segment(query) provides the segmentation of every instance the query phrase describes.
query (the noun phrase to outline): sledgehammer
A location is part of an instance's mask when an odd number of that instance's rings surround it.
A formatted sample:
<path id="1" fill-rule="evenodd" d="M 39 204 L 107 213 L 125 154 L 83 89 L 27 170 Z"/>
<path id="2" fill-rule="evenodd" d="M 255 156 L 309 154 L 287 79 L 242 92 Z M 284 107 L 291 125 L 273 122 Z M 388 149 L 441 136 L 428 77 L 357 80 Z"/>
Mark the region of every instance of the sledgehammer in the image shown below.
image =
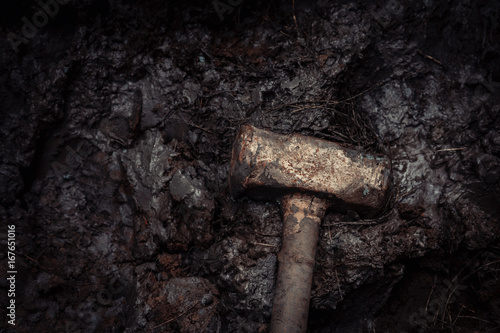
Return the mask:
<path id="1" fill-rule="evenodd" d="M 230 171 L 230 192 L 234 198 L 245 195 L 255 199 L 280 199 L 283 215 L 283 232 L 281 249 L 278 255 L 279 265 L 274 297 L 270 333 L 293 333 L 306 332 L 315 255 L 321 221 L 327 208 L 334 207 L 339 211 L 353 210 L 364 216 L 371 216 L 381 211 L 384 206 L 388 195 L 390 183 L 390 164 L 386 158 L 364 154 L 328 141 L 298 134 L 286 135 L 277 134 L 245 124 L 240 130 L 234 143 Z"/>

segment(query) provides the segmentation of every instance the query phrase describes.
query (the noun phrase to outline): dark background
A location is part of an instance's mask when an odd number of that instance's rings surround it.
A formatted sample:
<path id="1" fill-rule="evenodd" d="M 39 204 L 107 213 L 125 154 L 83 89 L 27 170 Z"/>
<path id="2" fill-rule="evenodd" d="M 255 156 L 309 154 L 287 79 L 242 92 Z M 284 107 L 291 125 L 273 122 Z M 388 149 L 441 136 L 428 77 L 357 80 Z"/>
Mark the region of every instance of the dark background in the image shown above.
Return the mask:
<path id="1" fill-rule="evenodd" d="M 499 2 L 495 1 L 256 1 L 171 1 L 81 0 L 55 5 L 53 1 L 14 1 L 1 3 L 0 43 L 1 127 L 0 206 L 2 245 L 6 249 L 7 225 L 16 224 L 16 328 L 5 325 L 0 331 L 35 332 L 266 332 L 270 321 L 277 253 L 280 245 L 281 213 L 277 203 L 230 199 L 227 183 L 231 146 L 238 128 L 245 122 L 281 133 L 296 132 L 343 143 L 361 151 L 387 154 L 392 160 L 394 183 L 390 204 L 378 218 L 363 221 L 355 212 L 328 212 L 321 229 L 313 285 L 309 323 L 309 332 L 495 332 L 500 330 L 499 230 L 500 132 Z M 7 304 L 7 254 L 1 251 L 1 305 Z M 50 2 L 49 15 L 41 12 Z"/>

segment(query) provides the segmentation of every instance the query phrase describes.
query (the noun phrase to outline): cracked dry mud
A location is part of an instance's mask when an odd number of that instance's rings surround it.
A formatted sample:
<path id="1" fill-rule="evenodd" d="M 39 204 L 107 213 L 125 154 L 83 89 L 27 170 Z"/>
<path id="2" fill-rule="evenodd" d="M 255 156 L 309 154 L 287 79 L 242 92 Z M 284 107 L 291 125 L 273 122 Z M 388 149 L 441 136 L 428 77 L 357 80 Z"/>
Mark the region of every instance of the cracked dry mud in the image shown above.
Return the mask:
<path id="1" fill-rule="evenodd" d="M 267 332 L 270 318 L 282 224 L 278 203 L 231 198 L 227 187 L 232 142 L 240 125 L 247 123 L 279 133 L 300 133 L 341 143 L 365 152 L 386 154 L 391 160 L 394 179 L 392 198 L 381 216 L 366 221 L 350 210 L 345 215 L 329 211 L 323 222 L 317 251 L 308 330 L 312 332 L 494 332 L 500 329 L 499 235 L 500 179 L 500 102 L 499 21 L 500 7 L 496 1 L 315 1 L 232 2 L 178 1 L 69 1 L 15 51 L 10 40 L 14 32 L 22 37 L 24 20 L 41 10 L 40 2 L 25 0 L 1 6 L 0 68 L 2 105 L 0 187 L 1 242 L 6 247 L 7 225 L 15 224 L 17 234 L 16 327 L 2 325 L 1 332 Z M 0 252 L 0 301 L 7 305 L 6 252 Z"/>

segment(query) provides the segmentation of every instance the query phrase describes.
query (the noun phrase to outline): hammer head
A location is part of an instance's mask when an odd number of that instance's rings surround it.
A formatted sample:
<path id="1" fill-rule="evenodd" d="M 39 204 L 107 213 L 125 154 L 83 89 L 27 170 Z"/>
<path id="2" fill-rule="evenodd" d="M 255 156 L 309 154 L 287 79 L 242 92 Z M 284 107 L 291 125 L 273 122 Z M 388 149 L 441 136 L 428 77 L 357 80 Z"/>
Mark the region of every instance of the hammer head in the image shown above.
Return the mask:
<path id="1" fill-rule="evenodd" d="M 371 216 L 381 211 L 387 200 L 390 184 L 390 162 L 384 157 L 364 154 L 328 141 L 298 134 L 282 135 L 259 129 L 249 125 L 243 125 L 234 142 L 230 172 L 230 192 L 234 198 L 245 195 L 255 199 L 277 199 L 285 194 L 296 191 L 304 192 L 327 199 L 340 211 L 350 209 L 366 216 Z"/>

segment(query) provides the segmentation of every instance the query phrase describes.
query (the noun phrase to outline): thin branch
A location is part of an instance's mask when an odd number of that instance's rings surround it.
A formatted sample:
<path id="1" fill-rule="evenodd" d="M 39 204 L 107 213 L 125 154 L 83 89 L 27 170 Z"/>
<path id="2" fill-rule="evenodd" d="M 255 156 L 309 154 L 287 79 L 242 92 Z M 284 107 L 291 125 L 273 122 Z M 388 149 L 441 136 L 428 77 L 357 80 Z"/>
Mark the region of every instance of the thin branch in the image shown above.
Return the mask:
<path id="1" fill-rule="evenodd" d="M 435 151 L 437 152 L 450 151 L 463 150 L 466 148 L 450 148 L 448 149 L 442 149 Z"/>
<path id="2" fill-rule="evenodd" d="M 384 81 L 380 81 L 375 84 L 367 89 L 353 96 L 343 100 L 339 101 L 339 103 L 344 103 L 352 100 L 357 98 L 358 97 L 379 86 L 386 82 Z"/>
<path id="3" fill-rule="evenodd" d="M 322 225 L 328 227 L 334 226 L 341 225 L 373 225 L 379 223 L 376 221 L 365 221 L 359 222 L 349 221 L 347 222 L 340 222 L 326 223 Z"/>
<path id="4" fill-rule="evenodd" d="M 343 299 L 343 297 L 342 292 L 340 288 L 340 281 L 338 277 L 337 270 L 338 269 L 335 269 L 335 273 L 337 281 L 337 284 L 339 292 L 341 299 L 342 301 Z"/>
<path id="5" fill-rule="evenodd" d="M 177 316 L 164 322 L 164 323 L 158 325 L 150 329 L 151 330 L 153 330 L 160 327 L 165 325 L 175 320 L 177 320 L 191 310 L 200 302 L 198 301 L 189 308 Z"/>
<path id="6" fill-rule="evenodd" d="M 430 301 L 432 295 L 436 285 L 436 277 L 435 275 L 432 287 L 429 295 L 428 298 L 425 308 L 425 312 L 427 313 L 428 305 Z"/>
<path id="7" fill-rule="evenodd" d="M 270 247 L 279 247 L 276 245 L 261 243 L 252 243 L 250 244 L 263 246 Z"/>
<path id="8" fill-rule="evenodd" d="M 471 316 L 458 316 L 461 318 L 465 318 L 474 319 L 485 322 L 491 324 L 495 324 L 487 320 L 482 319 L 477 317 Z"/>
<path id="9" fill-rule="evenodd" d="M 418 54 L 435 62 L 441 66 L 444 67 L 440 61 L 429 55 L 425 54 L 420 50 L 418 50 Z"/>
<path id="10" fill-rule="evenodd" d="M 295 0 L 292 0 L 293 6 L 293 18 L 294 20 L 297 33 L 297 37 L 299 37 L 299 30 L 297 21 L 295 13 Z"/>

